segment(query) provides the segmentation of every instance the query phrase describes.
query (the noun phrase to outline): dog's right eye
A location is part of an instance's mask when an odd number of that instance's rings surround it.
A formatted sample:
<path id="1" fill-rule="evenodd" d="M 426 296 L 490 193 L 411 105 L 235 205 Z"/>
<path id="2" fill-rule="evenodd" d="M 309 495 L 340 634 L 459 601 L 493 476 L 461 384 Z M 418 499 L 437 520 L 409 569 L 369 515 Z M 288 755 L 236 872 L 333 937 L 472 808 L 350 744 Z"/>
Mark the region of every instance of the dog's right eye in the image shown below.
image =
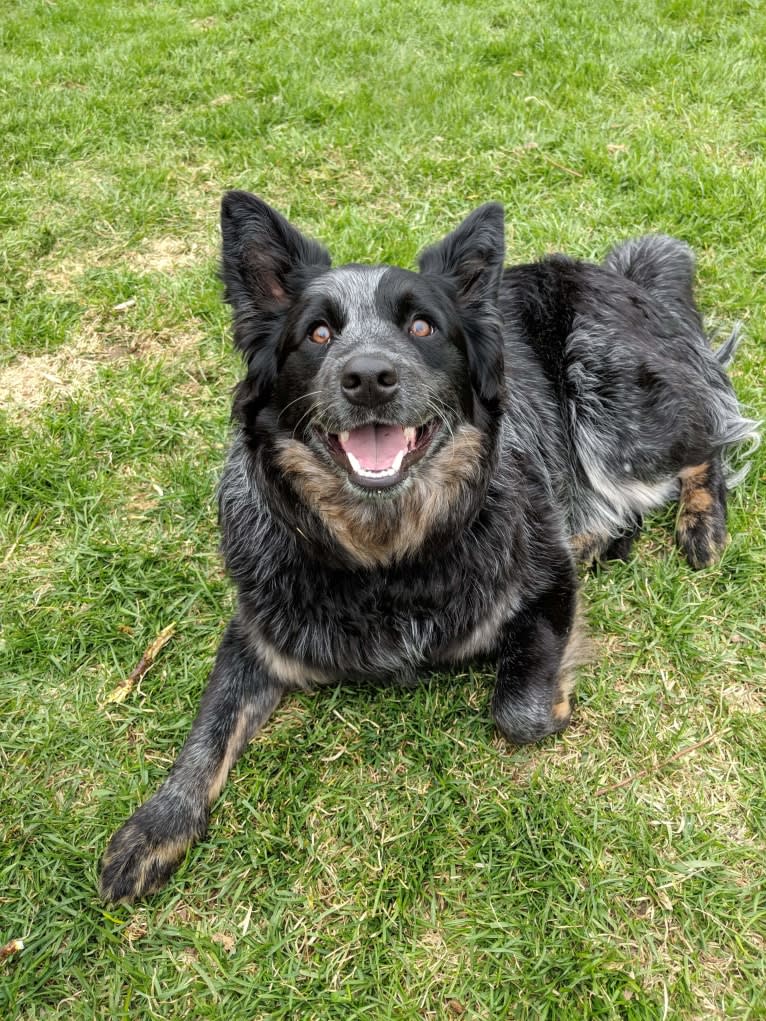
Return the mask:
<path id="1" fill-rule="evenodd" d="M 413 320 L 408 329 L 409 334 L 415 338 L 422 339 L 431 336 L 435 331 L 431 322 L 421 317 L 418 317 Z"/>
<path id="2" fill-rule="evenodd" d="M 310 340 L 317 344 L 323 345 L 328 343 L 332 338 L 332 331 L 326 323 L 319 323 L 310 330 L 308 335 Z"/>

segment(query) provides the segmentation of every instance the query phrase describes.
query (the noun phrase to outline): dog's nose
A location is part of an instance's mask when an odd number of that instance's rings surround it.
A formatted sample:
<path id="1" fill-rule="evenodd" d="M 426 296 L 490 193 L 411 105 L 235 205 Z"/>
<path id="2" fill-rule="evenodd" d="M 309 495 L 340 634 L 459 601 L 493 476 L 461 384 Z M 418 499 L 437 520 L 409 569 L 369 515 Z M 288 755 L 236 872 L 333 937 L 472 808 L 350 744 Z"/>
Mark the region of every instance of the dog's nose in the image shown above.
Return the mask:
<path id="1" fill-rule="evenodd" d="M 353 404 L 375 407 L 392 399 L 399 386 L 397 369 L 388 359 L 379 355 L 362 354 L 352 357 L 344 366 L 341 377 L 341 388 L 345 397 Z"/>

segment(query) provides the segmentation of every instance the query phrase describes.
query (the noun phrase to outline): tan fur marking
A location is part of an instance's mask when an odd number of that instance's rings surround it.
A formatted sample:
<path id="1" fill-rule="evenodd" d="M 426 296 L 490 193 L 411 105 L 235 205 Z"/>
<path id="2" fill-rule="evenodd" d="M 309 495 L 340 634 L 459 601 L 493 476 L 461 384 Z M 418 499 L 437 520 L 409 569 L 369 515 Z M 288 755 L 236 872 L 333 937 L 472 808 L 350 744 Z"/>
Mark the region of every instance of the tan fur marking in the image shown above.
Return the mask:
<path id="1" fill-rule="evenodd" d="M 455 430 L 454 437 L 422 465 L 401 497 L 395 500 L 374 501 L 361 499 L 349 491 L 345 480 L 320 462 L 304 444 L 296 440 L 281 441 L 277 461 L 288 476 L 299 497 L 317 513 L 338 543 L 359 563 L 367 567 L 387 564 L 419 548 L 430 533 L 447 518 L 456 501 L 476 480 L 483 450 L 483 434 L 473 426 L 463 424 Z"/>
<path id="2" fill-rule="evenodd" d="M 448 517 L 452 506 L 462 489 L 467 488 L 476 479 L 483 450 L 483 438 L 480 431 L 471 426 L 466 425 L 456 428 L 453 441 L 447 443 L 430 462 L 411 488 L 405 493 L 403 512 L 400 519 L 398 539 L 394 552 L 397 556 L 402 557 L 420 547 L 430 532 Z"/>
<path id="3" fill-rule="evenodd" d="M 157 862 L 163 866 L 168 864 L 175 865 L 184 855 L 193 841 L 189 839 L 167 840 L 162 844 L 147 851 L 140 863 L 138 876 L 134 884 L 134 890 L 139 891 L 142 896 L 156 891 L 164 885 L 165 879 L 146 887 L 147 875 Z M 106 868 L 116 855 L 105 853 L 102 862 L 102 868 Z M 131 903 L 134 895 L 130 895 L 122 898 L 122 902 Z M 123 848 L 118 848 L 119 853 L 123 854 Z"/>
<path id="4" fill-rule="evenodd" d="M 291 687 L 306 688 L 312 683 L 320 684 L 329 682 L 333 679 L 323 672 L 307 665 L 296 658 L 280 651 L 261 635 L 256 633 L 251 638 L 253 646 L 268 671 L 285 684 Z"/>
<path id="5" fill-rule="evenodd" d="M 571 714 L 571 705 L 568 692 L 566 695 L 561 697 L 560 701 L 555 702 L 552 707 L 551 714 L 554 719 L 558 722 L 562 722 L 568 720 Z"/>
<path id="6" fill-rule="evenodd" d="M 592 533 L 581 533 L 570 538 L 570 545 L 577 561 L 583 563 L 589 564 L 598 558 L 609 543 L 609 538 L 606 534 Z"/>
<path id="7" fill-rule="evenodd" d="M 249 709 L 243 709 L 229 738 L 223 759 L 208 787 L 208 804 L 211 805 L 218 797 L 226 782 L 229 772 L 239 757 L 249 737 L 251 722 L 251 713 Z"/>
<path id="8" fill-rule="evenodd" d="M 152 847 L 151 852 L 142 860 L 139 877 L 135 884 L 135 889 L 140 890 L 142 896 L 154 892 L 165 885 L 166 879 L 161 880 L 149 886 L 145 886 L 147 874 L 158 861 L 162 866 L 169 865 L 175 865 L 183 856 L 191 845 L 192 840 L 172 840 L 164 843 L 157 847 Z"/>
<path id="9" fill-rule="evenodd" d="M 718 505 L 715 493 L 710 489 L 710 464 L 703 464 L 685 469 L 680 473 L 681 485 L 676 531 L 677 542 L 685 552 L 689 563 L 696 568 L 704 568 L 716 562 L 726 543 L 725 519 L 719 522 L 718 517 L 725 512 Z"/>
<path id="10" fill-rule="evenodd" d="M 679 476 L 682 481 L 689 479 L 694 480 L 698 480 L 697 484 L 703 484 L 707 479 L 707 475 L 709 468 L 709 462 L 704 462 L 698 465 L 685 467 L 679 472 Z M 701 478 L 702 482 L 699 481 Z"/>
<path id="11" fill-rule="evenodd" d="M 691 565 L 696 568 L 702 568 L 710 566 L 717 562 L 728 540 L 728 535 L 724 537 L 723 542 L 717 540 L 709 519 L 703 514 L 681 513 L 678 518 L 676 530 L 677 542 L 685 552 Z M 704 542 L 700 542 L 699 529 L 704 523 Z"/>
<path id="12" fill-rule="evenodd" d="M 371 528 L 368 535 L 360 535 L 364 522 L 355 520 L 355 515 L 364 516 L 355 508 L 353 499 L 345 491 L 344 481 L 319 462 L 308 447 L 296 440 L 282 441 L 277 458 L 279 465 L 290 478 L 294 489 L 302 500 L 318 514 L 329 531 L 340 545 L 364 566 L 371 567 L 377 563 L 385 561 L 385 547 L 381 547 Z"/>
<path id="13" fill-rule="evenodd" d="M 677 536 L 679 544 L 684 547 L 687 547 L 694 537 L 694 532 L 699 525 L 699 521 L 695 515 L 690 515 L 681 513 L 678 517 L 677 526 Z"/>
<path id="14" fill-rule="evenodd" d="M 713 505 L 714 499 L 709 487 L 709 465 L 705 463 L 696 467 L 684 469 L 680 474 L 681 482 L 681 490 L 679 500 L 682 515 L 691 514 L 704 514 L 709 512 Z"/>
<path id="15" fill-rule="evenodd" d="M 578 595 L 578 603 L 568 642 L 560 664 L 556 696 L 550 713 L 556 721 L 561 723 L 567 721 L 571 713 L 570 696 L 575 684 L 577 668 L 581 666 L 591 658 L 591 643 L 586 632 L 581 600 Z"/>

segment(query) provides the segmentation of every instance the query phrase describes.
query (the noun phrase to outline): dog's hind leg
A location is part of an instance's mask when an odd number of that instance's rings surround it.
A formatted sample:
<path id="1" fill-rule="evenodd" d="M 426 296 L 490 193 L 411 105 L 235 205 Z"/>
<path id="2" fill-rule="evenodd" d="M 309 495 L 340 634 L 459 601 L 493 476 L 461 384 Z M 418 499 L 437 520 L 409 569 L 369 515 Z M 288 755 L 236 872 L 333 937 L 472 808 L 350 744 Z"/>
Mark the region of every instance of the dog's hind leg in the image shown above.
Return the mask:
<path id="1" fill-rule="evenodd" d="M 528 604 L 506 625 L 499 655 L 497 681 L 492 702 L 493 716 L 503 735 L 513 744 L 531 743 L 562 730 L 569 724 L 571 715 L 570 694 L 573 687 L 575 670 L 585 659 L 587 646 L 578 610 L 576 579 L 572 565 L 567 562 L 555 584 Z"/>
<path id="2" fill-rule="evenodd" d="M 643 519 L 639 516 L 616 536 L 595 533 L 579 534 L 572 538 L 571 545 L 576 560 L 580 563 L 594 567 L 599 563 L 605 561 L 628 561 L 634 543 L 640 534 L 643 523 Z"/>
<path id="3" fill-rule="evenodd" d="M 109 902 L 130 902 L 163 886 L 191 846 L 206 831 L 210 808 L 222 789 L 231 768 L 257 730 L 264 724 L 280 701 L 285 687 L 265 672 L 251 655 L 239 633 L 236 618 L 226 632 L 189 737 L 167 779 L 153 797 L 136 811 L 112 837 L 101 863 L 100 890 L 102 897 Z"/>
<path id="4" fill-rule="evenodd" d="M 691 566 L 697 569 L 709 566 L 718 560 L 727 540 L 726 517 L 727 489 L 720 460 L 716 456 L 709 461 L 680 471 L 680 484 L 679 509 L 676 527 L 676 540 Z"/>
<path id="5" fill-rule="evenodd" d="M 600 559 L 606 561 L 627 561 L 630 556 L 634 543 L 640 534 L 643 524 L 643 519 L 639 516 L 633 523 L 625 528 L 621 534 L 611 539 L 601 554 Z"/>

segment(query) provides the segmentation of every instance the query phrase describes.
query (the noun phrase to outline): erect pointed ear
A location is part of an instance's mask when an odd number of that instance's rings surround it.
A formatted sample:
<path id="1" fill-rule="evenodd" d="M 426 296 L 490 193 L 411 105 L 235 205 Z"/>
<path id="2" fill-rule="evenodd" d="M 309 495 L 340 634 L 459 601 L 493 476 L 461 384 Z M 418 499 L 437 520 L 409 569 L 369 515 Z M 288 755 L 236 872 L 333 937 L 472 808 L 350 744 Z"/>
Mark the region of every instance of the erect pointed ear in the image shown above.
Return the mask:
<path id="1" fill-rule="evenodd" d="M 468 301 L 479 299 L 494 301 L 498 293 L 504 259 L 504 218 L 503 207 L 498 203 L 487 203 L 474 211 L 451 233 L 440 242 L 424 250 L 419 257 L 420 273 L 440 275 L 450 277 L 457 289 L 459 297 Z"/>
<path id="2" fill-rule="evenodd" d="M 225 299 L 232 305 L 235 343 L 246 356 L 248 367 L 247 378 L 240 383 L 234 405 L 234 414 L 243 419 L 254 435 L 256 414 L 268 399 L 278 372 L 278 353 L 281 325 L 293 299 L 310 278 L 332 265 L 329 255 L 321 245 L 305 237 L 282 216 L 254 195 L 243 191 L 230 191 L 223 196 L 221 209 L 222 251 L 221 275 L 225 285 Z"/>
<path id="3" fill-rule="evenodd" d="M 489 203 L 478 208 L 442 241 L 426 249 L 419 258 L 420 273 L 445 277 L 456 290 L 466 342 L 466 354 L 473 388 L 486 405 L 499 408 L 504 388 L 504 351 L 501 321 L 497 303 L 504 262 L 504 218 L 502 205 Z"/>
<path id="4" fill-rule="evenodd" d="M 226 290 L 225 297 L 234 309 L 236 318 L 264 315 L 269 316 L 284 310 L 297 290 L 313 272 L 331 266 L 330 256 L 320 244 L 304 236 L 281 215 L 256 196 L 244 191 L 229 191 L 223 197 L 221 209 L 222 253 L 222 275 Z"/>

